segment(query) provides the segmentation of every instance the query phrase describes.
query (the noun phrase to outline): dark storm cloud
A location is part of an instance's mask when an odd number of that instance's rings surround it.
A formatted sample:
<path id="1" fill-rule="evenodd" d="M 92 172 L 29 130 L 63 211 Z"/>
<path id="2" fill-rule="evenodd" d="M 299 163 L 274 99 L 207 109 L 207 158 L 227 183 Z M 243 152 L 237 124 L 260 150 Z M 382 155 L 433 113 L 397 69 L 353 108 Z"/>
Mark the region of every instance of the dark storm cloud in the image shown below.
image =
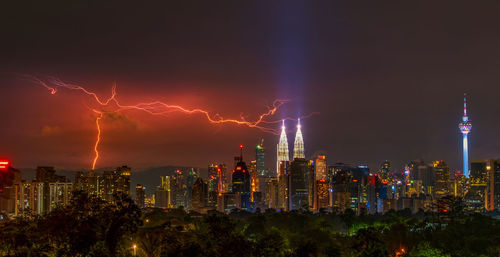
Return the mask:
<path id="1" fill-rule="evenodd" d="M 500 108 L 495 96 L 500 94 L 500 33 L 499 3 L 492 1 L 351 1 L 342 3 L 333 1 L 202 1 L 147 3 L 132 1 L 8 1 L 0 8 L 2 88 L 5 98 L 0 104 L 1 110 L 9 110 L 5 117 L 9 125 L 1 127 L 1 141 L 6 154 L 25 155 L 22 160 L 31 160 L 37 153 L 24 149 L 35 144 L 39 150 L 45 141 L 22 142 L 28 140 L 27 130 L 37 131 L 47 124 L 58 124 L 64 132 L 71 126 L 83 125 L 88 132 L 82 137 L 93 139 L 92 119 L 84 115 L 76 115 L 80 119 L 59 123 L 52 120 L 60 118 L 74 119 L 69 111 L 59 110 L 59 116 L 47 111 L 82 102 L 49 97 L 12 77 L 13 72 L 53 75 L 106 92 L 110 81 L 118 81 L 120 97 L 133 99 L 135 95 L 148 98 L 197 95 L 190 105 L 201 105 L 215 112 L 228 111 L 228 115 L 253 114 L 260 112 L 261 105 L 280 97 L 292 99 L 276 117 L 296 116 L 319 110 L 322 114 L 303 121 L 306 152 L 310 155 L 317 151 L 326 151 L 329 159 L 369 164 L 373 168 L 387 158 L 399 166 L 414 158 L 443 159 L 458 169 L 460 161 L 460 138 L 457 126 L 461 113 L 461 98 L 464 91 L 470 95 L 470 115 L 473 125 L 471 136 L 471 159 L 500 157 L 500 143 L 496 136 L 500 121 L 496 116 Z M 114 142 L 123 142 L 120 147 L 121 157 L 109 158 L 108 166 L 118 159 L 134 165 L 134 156 L 141 156 L 141 166 L 148 162 L 204 166 L 215 159 L 230 161 L 238 143 L 253 144 L 264 136 L 270 156 L 275 152 L 276 138 L 248 128 L 211 126 L 195 117 L 184 118 L 175 115 L 163 124 L 148 125 L 151 132 L 145 135 L 138 131 L 108 136 L 109 146 L 103 145 L 103 150 L 113 151 Z M 141 125 L 153 122 L 133 114 L 122 114 L 131 122 Z M 69 147 L 64 136 L 54 147 L 69 148 L 76 152 L 89 147 Z M 56 164 L 63 163 L 57 155 L 45 155 Z M 186 101 L 184 97 L 169 97 L 171 101 Z M 293 134 L 289 134 L 289 142 L 293 142 Z"/>

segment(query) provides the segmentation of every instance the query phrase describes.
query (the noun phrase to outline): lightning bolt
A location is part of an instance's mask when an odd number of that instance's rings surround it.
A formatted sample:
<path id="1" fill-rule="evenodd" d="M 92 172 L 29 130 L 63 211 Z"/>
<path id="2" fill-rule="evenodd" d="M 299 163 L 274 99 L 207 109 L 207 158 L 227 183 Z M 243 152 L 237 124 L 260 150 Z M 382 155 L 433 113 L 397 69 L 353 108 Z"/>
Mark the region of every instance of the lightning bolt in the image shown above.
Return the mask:
<path id="1" fill-rule="evenodd" d="M 95 123 L 97 132 L 96 139 L 94 146 L 94 151 L 95 155 L 92 161 L 92 170 L 95 170 L 96 165 L 100 156 L 99 153 L 99 147 L 102 137 L 101 122 L 106 113 L 119 113 L 129 110 L 136 110 L 143 111 L 152 115 L 159 116 L 165 116 L 173 111 L 182 112 L 188 114 L 199 114 L 205 117 L 207 121 L 213 124 L 221 124 L 228 123 L 260 129 L 261 131 L 274 134 L 279 136 L 280 130 L 269 126 L 265 126 L 265 124 L 270 125 L 279 123 L 282 120 L 269 121 L 265 119 L 275 114 L 280 107 L 289 101 L 279 99 L 274 101 L 271 106 L 267 106 L 267 111 L 260 114 L 256 120 L 252 121 L 247 121 L 242 115 L 239 119 L 225 118 L 217 113 L 211 114 L 209 111 L 198 108 L 191 109 L 178 105 L 169 104 L 161 101 L 143 102 L 132 105 L 122 104 L 117 97 L 116 84 L 112 85 L 110 98 L 103 99 L 93 92 L 81 86 L 65 82 L 55 77 L 46 77 L 43 79 L 35 76 L 27 75 L 22 75 L 22 78 L 45 87 L 53 96 L 62 88 L 81 92 L 92 98 L 101 108 L 100 110 L 93 108 L 92 110 L 96 115 Z M 303 117 L 308 117 L 318 113 L 312 113 Z M 284 120 L 298 120 L 289 117 Z M 114 109 L 110 111 L 103 111 L 107 108 Z"/>

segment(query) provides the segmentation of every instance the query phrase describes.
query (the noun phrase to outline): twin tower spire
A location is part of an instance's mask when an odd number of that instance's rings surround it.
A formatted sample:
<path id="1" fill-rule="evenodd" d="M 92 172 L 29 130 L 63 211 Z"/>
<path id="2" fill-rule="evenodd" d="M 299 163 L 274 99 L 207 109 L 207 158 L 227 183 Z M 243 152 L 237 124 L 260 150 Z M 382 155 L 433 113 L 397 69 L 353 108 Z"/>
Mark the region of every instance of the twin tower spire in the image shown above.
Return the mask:
<path id="1" fill-rule="evenodd" d="M 277 160 L 278 164 L 282 161 L 289 161 L 289 148 L 286 134 L 286 130 L 285 125 L 283 119 L 282 132 L 281 130 L 280 140 L 278 144 L 277 151 Z M 298 158 L 305 158 L 304 149 L 304 143 L 302 134 L 301 130 L 300 119 L 298 119 L 297 129 L 295 139 L 293 153 L 293 159 Z"/>

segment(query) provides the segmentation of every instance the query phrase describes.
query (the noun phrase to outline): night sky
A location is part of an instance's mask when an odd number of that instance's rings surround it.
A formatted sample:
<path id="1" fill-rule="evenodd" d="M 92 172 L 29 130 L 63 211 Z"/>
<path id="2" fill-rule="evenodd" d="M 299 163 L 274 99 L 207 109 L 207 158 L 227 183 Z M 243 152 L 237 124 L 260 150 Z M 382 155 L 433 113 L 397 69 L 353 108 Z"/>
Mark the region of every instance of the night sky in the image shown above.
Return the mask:
<path id="1" fill-rule="evenodd" d="M 160 100 L 193 108 L 203 108 L 226 117 L 238 117 L 242 114 L 252 120 L 277 98 L 292 100 L 269 120 L 320 113 L 302 121 L 306 153 L 308 159 L 321 152 L 326 153 L 329 163 L 341 161 L 357 165 L 366 164 L 375 169 L 386 159 L 392 161 L 397 170 L 413 159 L 422 158 L 426 161 L 441 159 L 449 163 L 452 169 L 460 169 L 461 139 L 458 126 L 462 112 L 462 100 L 464 91 L 470 95 L 469 114 L 473 125 L 470 137 L 470 159 L 500 158 L 500 118 L 500 3 L 495 1 L 354 1 L 339 4 L 334 1 L 178 1 L 182 3 L 145 4 L 139 1 L 61 1 L 5 1 L 0 8 L 0 76 L 1 96 L 0 157 L 10 158 L 16 168 L 33 168 L 39 165 L 52 165 L 62 169 L 89 169 L 95 136 L 95 114 L 89 110 L 91 99 L 76 92 L 63 90 L 52 96 L 45 88 L 20 78 L 19 74 L 56 77 L 88 88 L 107 98 L 115 81 L 120 101 L 127 103 Z M 231 164 L 240 143 L 253 147 L 246 150 L 245 159 L 254 158 L 254 146 L 261 137 L 265 139 L 269 167 L 273 169 L 278 137 L 253 128 L 233 125 L 213 125 L 201 116 L 176 113 L 160 118 L 132 111 L 104 118 L 99 168 L 126 164 L 138 170 L 153 166 L 174 165 L 205 167 L 214 160 Z M 288 121 L 289 143 L 293 144 L 295 123 Z"/>

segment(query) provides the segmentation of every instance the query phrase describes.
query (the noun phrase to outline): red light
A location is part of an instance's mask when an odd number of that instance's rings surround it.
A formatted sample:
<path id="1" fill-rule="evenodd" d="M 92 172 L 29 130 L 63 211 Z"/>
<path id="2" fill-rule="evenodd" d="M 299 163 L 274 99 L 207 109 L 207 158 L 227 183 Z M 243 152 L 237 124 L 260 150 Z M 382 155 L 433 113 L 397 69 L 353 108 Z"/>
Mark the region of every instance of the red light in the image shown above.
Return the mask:
<path id="1" fill-rule="evenodd" d="M 443 212 L 446 213 L 449 211 L 447 209 L 443 209 Z"/>
<path id="2" fill-rule="evenodd" d="M 358 180 L 354 179 L 353 178 L 353 182 L 358 182 Z"/>
<path id="3" fill-rule="evenodd" d="M 236 170 L 232 170 L 233 174 L 235 171 Z"/>
<path id="4" fill-rule="evenodd" d="M 247 172 L 245 171 L 247 170 L 243 170 L 243 173 Z"/>
<path id="5" fill-rule="evenodd" d="M 3 160 L 1 160 L 0 163 L 0 169 L 7 169 L 8 165 L 9 165 L 9 161 Z"/>
<path id="6" fill-rule="evenodd" d="M 222 170 L 219 168 L 216 170 L 219 172 Z"/>
<path id="7" fill-rule="evenodd" d="M 321 179 L 318 181 L 322 182 L 326 182 L 326 180 L 325 179 Z"/>
<path id="8" fill-rule="evenodd" d="M 243 146 L 244 145 L 240 144 L 240 148 L 243 148 Z"/>
<path id="9" fill-rule="evenodd" d="M 385 185 L 387 185 L 389 183 L 386 181 L 381 182 Z"/>

